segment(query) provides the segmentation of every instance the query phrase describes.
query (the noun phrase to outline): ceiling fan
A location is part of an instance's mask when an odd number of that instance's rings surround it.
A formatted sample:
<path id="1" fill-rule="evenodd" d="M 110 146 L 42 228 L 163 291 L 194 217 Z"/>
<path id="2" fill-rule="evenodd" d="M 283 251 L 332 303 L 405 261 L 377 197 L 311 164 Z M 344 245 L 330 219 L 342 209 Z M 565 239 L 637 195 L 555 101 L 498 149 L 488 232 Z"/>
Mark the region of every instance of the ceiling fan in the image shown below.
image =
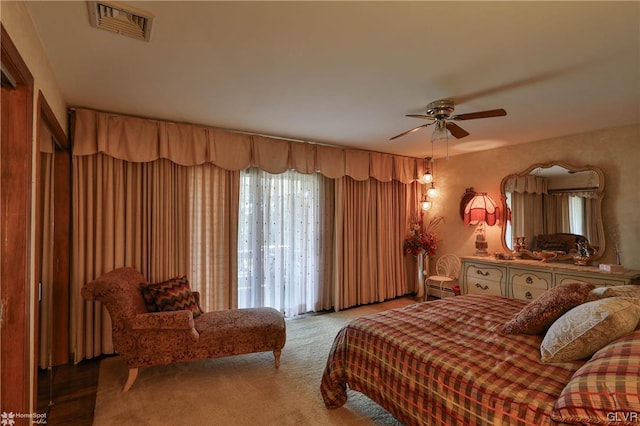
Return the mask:
<path id="1" fill-rule="evenodd" d="M 447 129 L 451 135 L 458 139 L 466 137 L 470 134 L 461 127 L 452 121 L 476 119 L 503 116 L 507 114 L 504 109 L 498 109 L 469 113 L 450 116 L 454 110 L 454 101 L 445 99 L 432 102 L 427 105 L 426 110 L 426 115 L 417 115 L 411 114 L 405 116 L 430 120 L 430 122 L 406 131 L 391 138 L 393 140 L 433 124 L 436 125 L 432 138 L 432 142 L 442 139 L 447 139 Z"/>

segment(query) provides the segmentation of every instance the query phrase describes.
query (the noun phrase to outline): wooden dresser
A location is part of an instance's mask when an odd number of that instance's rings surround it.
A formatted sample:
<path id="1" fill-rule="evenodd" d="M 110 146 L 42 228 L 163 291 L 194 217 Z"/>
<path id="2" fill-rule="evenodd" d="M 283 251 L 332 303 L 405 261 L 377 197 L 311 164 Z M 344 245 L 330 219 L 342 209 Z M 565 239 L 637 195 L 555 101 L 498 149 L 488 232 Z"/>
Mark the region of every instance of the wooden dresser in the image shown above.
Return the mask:
<path id="1" fill-rule="evenodd" d="M 533 300 L 545 291 L 559 284 L 579 281 L 592 283 L 598 286 L 609 286 L 633 284 L 640 284 L 640 271 L 628 270 L 623 273 L 610 273 L 601 271 L 598 267 L 588 266 L 577 266 L 569 263 L 553 262 L 543 262 L 536 260 L 497 260 L 492 257 L 463 257 L 460 278 L 463 293 L 499 295 L 526 300 Z"/>

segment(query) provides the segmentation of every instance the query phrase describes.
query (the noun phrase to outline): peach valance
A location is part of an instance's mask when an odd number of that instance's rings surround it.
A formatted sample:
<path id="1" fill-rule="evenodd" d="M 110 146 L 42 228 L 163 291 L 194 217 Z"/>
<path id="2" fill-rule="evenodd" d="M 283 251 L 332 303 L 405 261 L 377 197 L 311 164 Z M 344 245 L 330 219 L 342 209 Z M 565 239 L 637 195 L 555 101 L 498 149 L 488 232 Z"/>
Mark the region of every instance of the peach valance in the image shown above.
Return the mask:
<path id="1" fill-rule="evenodd" d="M 547 180 L 541 177 L 532 175 L 527 175 L 525 176 L 515 176 L 508 179 L 505 183 L 505 191 L 510 192 L 537 194 L 545 194 L 548 192 L 547 187 Z"/>
<path id="2" fill-rule="evenodd" d="M 81 156 L 102 153 L 121 160 L 136 162 L 148 162 L 163 158 L 180 165 L 189 166 L 210 163 L 227 170 L 241 170 L 250 167 L 258 167 L 270 173 L 280 173 L 292 169 L 302 173 L 319 172 L 330 179 L 347 176 L 360 181 L 372 178 L 382 182 L 397 181 L 409 183 L 418 179 L 423 173 L 423 160 L 417 158 L 287 140 L 269 137 L 239 133 L 214 128 L 127 116 L 85 109 L 76 109 L 73 133 L 73 156 Z"/>

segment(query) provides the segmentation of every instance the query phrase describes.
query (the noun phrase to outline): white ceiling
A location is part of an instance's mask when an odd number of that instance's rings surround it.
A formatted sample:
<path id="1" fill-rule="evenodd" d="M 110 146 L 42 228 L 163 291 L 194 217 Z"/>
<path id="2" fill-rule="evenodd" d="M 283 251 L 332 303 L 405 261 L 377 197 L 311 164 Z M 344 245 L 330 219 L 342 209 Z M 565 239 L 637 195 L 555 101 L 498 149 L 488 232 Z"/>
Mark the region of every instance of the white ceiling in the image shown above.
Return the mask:
<path id="1" fill-rule="evenodd" d="M 456 114 L 500 108 L 506 109 L 508 116 L 457 122 L 472 135 L 449 144 L 451 155 L 640 122 L 640 2 L 138 2 L 123 2 L 156 15 L 149 43 L 90 27 L 86 2 L 28 1 L 26 3 L 67 104 L 127 114 L 205 125 L 300 140 L 415 156 L 431 156 L 431 126 L 391 142 L 388 138 L 426 122 L 404 114 L 422 114 L 428 102 L 449 97 L 456 102 Z M 444 145 L 436 145 L 436 158 L 445 156 Z"/>

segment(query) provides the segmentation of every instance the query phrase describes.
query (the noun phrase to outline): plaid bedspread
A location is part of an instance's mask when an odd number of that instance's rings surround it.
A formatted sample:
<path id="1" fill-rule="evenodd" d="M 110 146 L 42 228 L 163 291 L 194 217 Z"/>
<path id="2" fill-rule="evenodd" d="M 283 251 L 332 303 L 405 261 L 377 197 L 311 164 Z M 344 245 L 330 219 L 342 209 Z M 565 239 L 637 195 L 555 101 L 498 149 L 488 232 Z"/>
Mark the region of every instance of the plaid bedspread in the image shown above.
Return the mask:
<path id="1" fill-rule="evenodd" d="M 555 425 L 549 416 L 560 393 L 573 374 L 584 362 L 541 364 L 539 347 L 543 336 L 519 335 L 503 335 L 496 331 L 497 326 L 507 321 L 524 306 L 526 302 L 501 297 L 480 295 L 465 295 L 394 309 L 354 320 L 338 333 L 330 351 L 321 384 L 321 393 L 327 408 L 338 408 L 347 402 L 346 387 L 363 393 L 389 411 L 404 425 Z"/>

